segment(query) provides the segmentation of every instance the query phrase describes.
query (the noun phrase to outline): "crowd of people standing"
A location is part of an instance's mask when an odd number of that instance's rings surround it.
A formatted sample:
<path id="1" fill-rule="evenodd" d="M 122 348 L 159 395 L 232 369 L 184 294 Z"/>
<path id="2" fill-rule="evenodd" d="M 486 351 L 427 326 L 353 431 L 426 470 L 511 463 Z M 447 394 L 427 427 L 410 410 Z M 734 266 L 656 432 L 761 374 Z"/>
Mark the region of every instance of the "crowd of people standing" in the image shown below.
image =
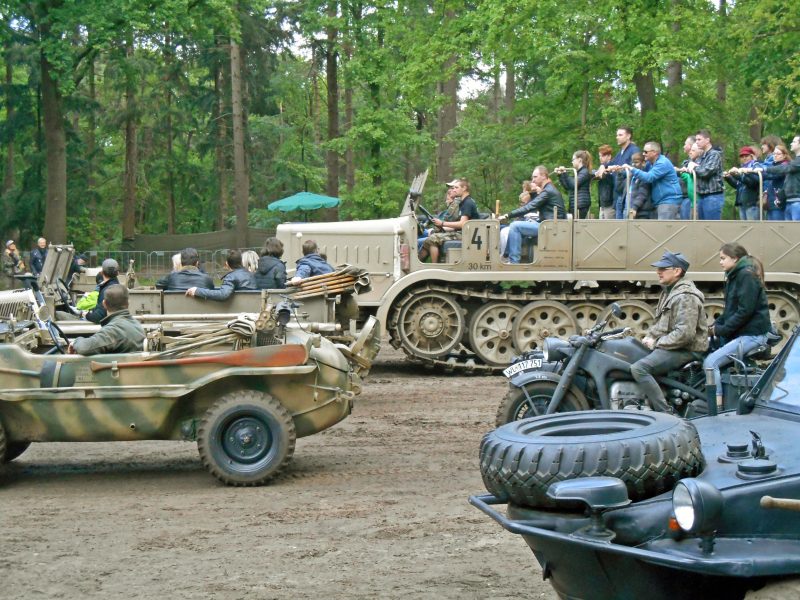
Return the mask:
<path id="1" fill-rule="evenodd" d="M 586 218 L 590 201 L 590 186 L 597 181 L 599 217 L 603 219 L 636 218 L 722 220 L 725 182 L 735 190 L 736 215 L 743 220 L 800 220 L 800 136 L 794 136 L 788 149 L 779 136 L 769 135 L 762 138 L 758 149 L 754 146 L 743 146 L 738 150 L 739 165 L 725 171 L 722 150 L 713 143 L 710 131 L 703 129 L 686 138 L 683 148 L 687 158 L 677 167 L 664 155 L 659 142 L 649 141 L 641 148 L 632 140 L 633 132 L 630 127 L 619 127 L 616 133 L 618 151 L 615 155 L 611 146 L 603 145 L 598 148 L 599 168 L 592 170 L 589 152 L 577 150 L 572 157 L 573 170 L 558 166 L 554 171 L 569 197 L 568 212 L 580 218 Z M 574 198 L 577 186 L 577 205 Z M 577 185 L 572 173 L 577 175 Z"/>

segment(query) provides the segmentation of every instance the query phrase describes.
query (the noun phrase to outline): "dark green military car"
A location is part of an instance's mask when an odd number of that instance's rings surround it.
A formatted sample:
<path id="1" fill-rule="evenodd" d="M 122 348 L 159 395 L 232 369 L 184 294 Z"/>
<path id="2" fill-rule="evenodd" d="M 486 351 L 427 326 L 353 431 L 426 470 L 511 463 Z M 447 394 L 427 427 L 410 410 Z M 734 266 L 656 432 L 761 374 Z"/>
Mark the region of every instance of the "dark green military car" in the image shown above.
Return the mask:
<path id="1" fill-rule="evenodd" d="M 80 442 L 158 440 L 196 440 L 201 459 L 211 473 L 226 484 L 242 486 L 263 485 L 285 467 L 293 455 L 296 439 L 327 429 L 350 414 L 354 399 L 379 347 L 379 326 L 371 319 L 351 345 L 345 346 L 299 328 L 275 328 L 265 344 L 234 351 L 192 352 L 181 357 L 160 353 L 139 353 L 90 356 L 33 353 L 15 343 L 0 344 L 0 463 L 17 458 L 33 442 Z"/>
<path id="2" fill-rule="evenodd" d="M 800 327 L 796 327 L 789 341 L 737 409 L 688 421 L 650 411 L 599 411 L 554 414 L 511 422 L 484 436 L 480 452 L 482 477 L 491 495 L 473 496 L 470 501 L 508 530 L 523 537 L 558 594 L 563 598 L 660 600 L 714 598 L 743 598 L 748 591 L 800 575 Z M 505 514 L 494 507 L 507 503 Z"/>

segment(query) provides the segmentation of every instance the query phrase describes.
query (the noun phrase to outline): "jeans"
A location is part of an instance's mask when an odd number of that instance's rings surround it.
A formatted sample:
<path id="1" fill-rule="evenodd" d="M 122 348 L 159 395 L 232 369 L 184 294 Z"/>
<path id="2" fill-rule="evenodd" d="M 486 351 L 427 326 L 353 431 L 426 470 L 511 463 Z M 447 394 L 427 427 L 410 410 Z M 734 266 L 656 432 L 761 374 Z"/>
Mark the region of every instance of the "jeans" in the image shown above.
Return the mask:
<path id="1" fill-rule="evenodd" d="M 740 220 L 759 220 L 759 210 L 758 206 L 747 207 L 747 208 L 740 206 L 739 209 Z"/>
<path id="2" fill-rule="evenodd" d="M 665 350 L 656 348 L 649 354 L 632 365 L 630 369 L 634 379 L 645 393 L 650 402 L 653 409 L 662 412 L 666 412 L 668 407 L 664 394 L 653 375 L 663 375 L 686 364 L 694 357 L 690 351 L 678 350 Z"/>
<path id="3" fill-rule="evenodd" d="M 660 204 L 656 207 L 657 213 L 657 220 L 678 220 L 681 206 L 677 204 Z"/>
<path id="4" fill-rule="evenodd" d="M 615 198 L 615 219 L 625 219 L 625 196 L 620 196 Z"/>
<path id="5" fill-rule="evenodd" d="M 534 237 L 534 241 L 538 236 L 539 223 L 531 221 L 516 221 L 510 224 L 507 245 L 509 257 L 509 261 L 514 264 L 520 263 L 521 254 L 522 236 Z"/>
<path id="6" fill-rule="evenodd" d="M 784 211 L 781 207 L 781 209 L 772 209 L 768 210 L 766 216 L 767 220 L 774 221 L 781 221 L 785 220 Z"/>
<path id="7" fill-rule="evenodd" d="M 600 211 L 602 219 L 606 220 L 611 219 L 616 219 L 616 209 L 613 205 L 608 207 L 601 207 Z"/>
<path id="8" fill-rule="evenodd" d="M 692 199 L 688 198 L 683 198 L 682 202 L 680 206 L 680 220 L 692 220 Z"/>
<path id="9" fill-rule="evenodd" d="M 790 221 L 800 221 L 800 199 L 792 202 L 787 202 L 785 210 L 785 220 Z"/>
<path id="10" fill-rule="evenodd" d="M 721 220 L 722 216 L 722 210 L 724 203 L 724 193 L 717 193 L 698 197 L 697 210 L 699 220 Z"/>
<path id="11" fill-rule="evenodd" d="M 717 396 L 722 396 L 723 392 L 720 371 L 720 367 L 724 366 L 733 362 L 728 355 L 742 356 L 747 352 L 761 345 L 766 343 L 767 338 L 765 333 L 764 335 L 748 336 L 741 336 L 727 343 L 717 350 L 708 355 L 704 360 L 703 365 L 704 369 L 712 368 L 714 372 L 714 378 Z"/>

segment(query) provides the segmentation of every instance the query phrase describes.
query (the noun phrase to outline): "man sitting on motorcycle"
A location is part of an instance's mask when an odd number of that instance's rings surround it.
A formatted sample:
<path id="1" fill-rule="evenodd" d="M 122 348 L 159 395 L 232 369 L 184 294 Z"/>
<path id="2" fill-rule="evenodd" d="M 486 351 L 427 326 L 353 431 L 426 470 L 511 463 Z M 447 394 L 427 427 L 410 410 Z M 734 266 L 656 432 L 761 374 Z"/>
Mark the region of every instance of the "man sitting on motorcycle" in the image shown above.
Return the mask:
<path id="1" fill-rule="evenodd" d="M 664 412 L 668 410 L 668 405 L 661 389 L 653 376 L 665 374 L 680 367 L 695 358 L 694 353 L 704 353 L 709 346 L 703 295 L 692 282 L 684 278 L 690 264 L 682 254 L 665 251 L 660 260 L 654 263 L 659 281 L 663 288 L 657 307 L 654 324 L 642 341 L 652 352 L 631 366 L 631 373 L 649 399 L 653 409 Z"/>

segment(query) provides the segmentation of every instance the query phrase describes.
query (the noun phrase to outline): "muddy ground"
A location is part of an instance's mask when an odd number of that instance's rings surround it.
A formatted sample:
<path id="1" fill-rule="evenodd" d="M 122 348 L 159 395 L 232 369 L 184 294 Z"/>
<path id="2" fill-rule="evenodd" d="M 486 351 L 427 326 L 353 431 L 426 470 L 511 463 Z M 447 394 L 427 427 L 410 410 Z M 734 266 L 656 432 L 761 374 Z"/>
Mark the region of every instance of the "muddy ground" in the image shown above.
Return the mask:
<path id="1" fill-rule="evenodd" d="M 294 461 L 283 475 L 268 487 L 245 489 L 225 487 L 203 470 L 194 444 L 177 442 L 86 444 L 37 444 L 10 465 L 0 480 L 0 523 L 3 541 L 0 553 L 0 598 L 448 598 L 556 598 L 522 538 L 507 532 L 466 502 L 469 494 L 483 491 L 477 460 L 479 440 L 492 426 L 497 405 L 506 390 L 503 377 L 442 376 L 411 365 L 386 343 L 350 418 L 320 434 L 298 440 Z"/>

